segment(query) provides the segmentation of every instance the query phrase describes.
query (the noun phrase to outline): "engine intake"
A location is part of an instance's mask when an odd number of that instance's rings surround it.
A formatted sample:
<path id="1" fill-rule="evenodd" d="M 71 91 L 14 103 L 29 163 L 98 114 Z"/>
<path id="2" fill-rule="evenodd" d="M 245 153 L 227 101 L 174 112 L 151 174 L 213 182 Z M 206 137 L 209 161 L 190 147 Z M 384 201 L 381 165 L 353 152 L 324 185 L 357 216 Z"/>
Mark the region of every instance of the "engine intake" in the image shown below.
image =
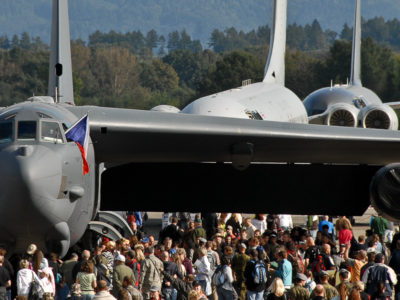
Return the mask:
<path id="1" fill-rule="evenodd" d="M 344 103 L 340 103 L 329 106 L 328 113 L 326 120 L 326 125 L 335 126 L 357 127 L 358 113 L 359 113 L 358 109 L 351 105 Z"/>
<path id="2" fill-rule="evenodd" d="M 400 163 L 394 163 L 380 168 L 373 178 L 370 187 L 371 203 L 375 209 L 385 217 L 394 220 L 400 220 Z"/>
<path id="3" fill-rule="evenodd" d="M 398 118 L 396 114 L 392 108 L 387 105 L 369 105 L 361 110 L 359 116 L 361 123 L 362 127 L 367 128 L 385 129 L 396 130 L 398 129 Z"/>

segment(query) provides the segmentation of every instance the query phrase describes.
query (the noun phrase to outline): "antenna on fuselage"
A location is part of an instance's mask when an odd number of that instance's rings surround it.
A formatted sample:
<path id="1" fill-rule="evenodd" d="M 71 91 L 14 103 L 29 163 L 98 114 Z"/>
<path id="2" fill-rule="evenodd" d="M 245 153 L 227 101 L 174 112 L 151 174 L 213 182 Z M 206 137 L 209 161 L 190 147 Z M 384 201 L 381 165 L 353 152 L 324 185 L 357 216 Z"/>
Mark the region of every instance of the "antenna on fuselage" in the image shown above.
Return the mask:
<path id="1" fill-rule="evenodd" d="M 51 46 L 49 70 L 49 76 L 48 95 L 56 99 L 56 102 L 62 102 L 74 104 L 71 55 L 70 44 L 69 19 L 68 12 L 68 0 L 53 0 L 52 15 L 52 23 Z"/>
<path id="2" fill-rule="evenodd" d="M 285 60 L 286 38 L 287 0 L 273 0 L 273 20 L 271 30 L 270 45 L 268 59 L 265 67 L 264 76 L 263 82 L 270 83 L 276 83 L 284 86 L 285 82 Z"/>
<path id="3" fill-rule="evenodd" d="M 360 74 L 361 72 L 361 7 L 360 0 L 355 0 L 355 17 L 353 31 L 352 54 L 351 68 L 350 85 L 362 86 Z"/>

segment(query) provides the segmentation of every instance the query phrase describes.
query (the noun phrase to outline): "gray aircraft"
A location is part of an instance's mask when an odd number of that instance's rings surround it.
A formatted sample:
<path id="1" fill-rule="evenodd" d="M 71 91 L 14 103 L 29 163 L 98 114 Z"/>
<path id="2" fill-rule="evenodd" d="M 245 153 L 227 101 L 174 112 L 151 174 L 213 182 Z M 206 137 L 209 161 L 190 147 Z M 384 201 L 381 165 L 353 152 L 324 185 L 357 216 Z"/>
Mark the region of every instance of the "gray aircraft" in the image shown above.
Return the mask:
<path id="1" fill-rule="evenodd" d="M 399 102 L 386 103 L 382 103 L 381 99 L 371 90 L 362 86 L 360 75 L 361 59 L 361 13 L 360 0 L 355 0 L 355 19 L 353 31 L 351 74 L 349 83 L 335 85 L 317 90 L 306 97 L 303 102 L 306 108 L 309 118 L 309 123 L 314 124 L 321 124 L 339 126 L 370 128 L 376 128 L 397 130 L 399 124 L 397 116 L 393 108 L 400 108 Z"/>
<path id="2" fill-rule="evenodd" d="M 306 111 L 300 99 L 291 91 L 284 86 L 285 82 L 285 62 L 287 5 L 287 0 L 274 0 L 273 9 L 273 20 L 272 24 L 269 54 L 265 68 L 263 81 L 251 84 L 249 80 L 244 80 L 242 86 L 197 99 L 183 108 L 182 113 L 214 116 L 276 121 L 284 121 L 298 123 L 307 123 L 308 119 Z M 159 106 L 152 109 L 161 111 L 178 112 L 179 110 L 166 106 Z"/>
<path id="3" fill-rule="evenodd" d="M 64 255 L 70 247 L 80 240 L 87 228 L 99 228 L 104 235 L 113 228 L 100 221 L 108 218 L 120 222 L 116 215 L 104 215 L 103 210 L 174 211 L 230 211 L 257 212 L 309 214 L 317 213 L 362 215 L 372 200 L 376 208 L 389 216 L 400 218 L 400 209 L 398 203 L 399 189 L 400 133 L 396 131 L 323 126 L 225 117 L 74 105 L 71 69 L 70 44 L 67 0 L 53 0 L 52 36 L 48 96 L 37 96 L 0 110 L 0 244 L 12 252 L 23 252 L 32 241 L 45 251 L 51 251 Z M 80 133 L 83 140 L 73 138 L 76 132 Z"/>

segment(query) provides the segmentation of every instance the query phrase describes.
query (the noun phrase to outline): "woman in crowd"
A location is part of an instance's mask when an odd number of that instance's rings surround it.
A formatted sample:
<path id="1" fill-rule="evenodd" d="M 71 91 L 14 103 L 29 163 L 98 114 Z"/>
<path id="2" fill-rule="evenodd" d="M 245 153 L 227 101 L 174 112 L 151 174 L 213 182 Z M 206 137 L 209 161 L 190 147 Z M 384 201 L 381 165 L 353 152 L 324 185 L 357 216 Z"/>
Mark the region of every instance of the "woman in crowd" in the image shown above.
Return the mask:
<path id="1" fill-rule="evenodd" d="M 81 290 L 82 300 L 92 300 L 95 294 L 94 290 L 97 286 L 96 282 L 96 277 L 94 273 L 94 266 L 92 261 L 83 261 L 81 266 L 81 270 L 77 275 L 76 283 L 80 284 Z"/>
<path id="2" fill-rule="evenodd" d="M 17 274 L 17 292 L 18 296 L 23 296 L 28 297 L 29 293 L 37 292 L 37 294 L 44 291 L 44 289 L 42 283 L 39 278 L 34 271 L 33 271 L 29 269 L 29 261 L 24 259 L 20 261 L 20 269 Z M 36 291 L 33 290 L 35 289 Z"/>
<path id="3" fill-rule="evenodd" d="M 278 277 L 276 277 L 273 281 L 271 285 L 271 293 L 267 296 L 266 300 L 286 300 L 285 289 L 282 279 Z"/>

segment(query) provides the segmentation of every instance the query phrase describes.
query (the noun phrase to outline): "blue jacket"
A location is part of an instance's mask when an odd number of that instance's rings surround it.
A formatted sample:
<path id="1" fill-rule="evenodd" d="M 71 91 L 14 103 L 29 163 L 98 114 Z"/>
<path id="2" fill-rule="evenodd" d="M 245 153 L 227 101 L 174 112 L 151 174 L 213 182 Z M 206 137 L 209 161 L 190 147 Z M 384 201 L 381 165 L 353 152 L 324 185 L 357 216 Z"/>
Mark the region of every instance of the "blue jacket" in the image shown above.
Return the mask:
<path id="1" fill-rule="evenodd" d="M 291 287 L 292 283 L 292 265 L 287 259 L 283 259 L 283 260 L 279 262 L 279 267 L 277 271 L 276 272 L 276 276 L 277 276 L 282 279 L 283 283 L 285 287 Z"/>

